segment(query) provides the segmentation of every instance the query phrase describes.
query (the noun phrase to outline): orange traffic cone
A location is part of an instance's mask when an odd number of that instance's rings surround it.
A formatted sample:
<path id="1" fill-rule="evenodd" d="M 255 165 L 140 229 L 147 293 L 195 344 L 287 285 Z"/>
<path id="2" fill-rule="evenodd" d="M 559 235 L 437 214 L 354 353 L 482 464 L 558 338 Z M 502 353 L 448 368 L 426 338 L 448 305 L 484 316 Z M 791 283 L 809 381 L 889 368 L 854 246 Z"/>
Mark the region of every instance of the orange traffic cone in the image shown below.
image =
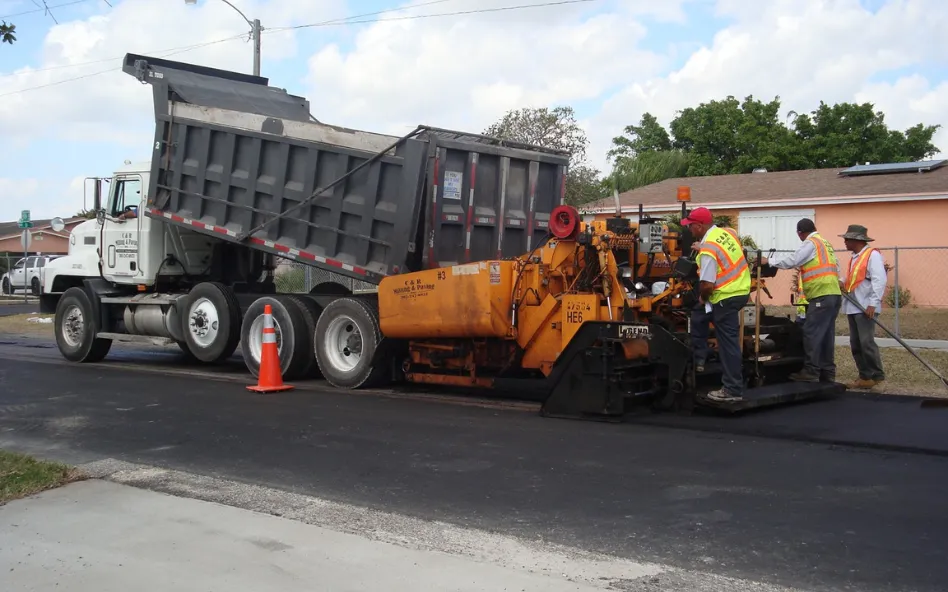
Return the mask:
<path id="1" fill-rule="evenodd" d="M 272 308 L 268 303 L 264 308 L 264 322 L 260 368 L 259 369 L 257 385 L 247 386 L 248 390 L 260 393 L 266 393 L 290 390 L 295 387 L 283 383 L 278 350 L 276 340 L 276 334 L 272 318 Z"/>

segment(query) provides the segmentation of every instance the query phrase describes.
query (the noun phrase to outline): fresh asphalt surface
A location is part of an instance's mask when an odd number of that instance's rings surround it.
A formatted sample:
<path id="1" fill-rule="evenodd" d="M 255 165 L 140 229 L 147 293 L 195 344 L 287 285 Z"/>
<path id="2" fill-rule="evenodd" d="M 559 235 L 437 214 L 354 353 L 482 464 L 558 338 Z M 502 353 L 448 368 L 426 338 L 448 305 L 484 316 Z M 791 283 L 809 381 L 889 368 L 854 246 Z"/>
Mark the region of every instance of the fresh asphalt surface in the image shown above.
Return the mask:
<path id="1" fill-rule="evenodd" d="M 222 369 L 217 379 L 188 374 L 177 354 L 116 347 L 107 362 L 89 367 L 65 364 L 52 344 L 0 337 L 0 444 L 74 462 L 110 457 L 265 485 L 291 491 L 644 560 L 815 590 L 944 590 L 948 569 L 944 556 L 948 539 L 948 409 L 920 409 L 915 401 L 834 400 L 728 419 L 668 416 L 636 418 L 617 425 L 540 418 L 533 409 L 463 405 L 411 397 L 338 393 L 308 384 L 292 392 L 263 396 L 246 391 L 247 375 L 238 363 Z"/>

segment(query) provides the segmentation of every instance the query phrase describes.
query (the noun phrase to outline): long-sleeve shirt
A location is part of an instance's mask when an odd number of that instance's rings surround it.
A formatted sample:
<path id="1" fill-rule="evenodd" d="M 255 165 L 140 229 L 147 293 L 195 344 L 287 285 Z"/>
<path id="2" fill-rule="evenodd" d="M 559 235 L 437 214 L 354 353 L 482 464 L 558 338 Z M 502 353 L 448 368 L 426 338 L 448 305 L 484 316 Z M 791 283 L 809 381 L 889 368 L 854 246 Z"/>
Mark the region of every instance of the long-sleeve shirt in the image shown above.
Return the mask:
<path id="1" fill-rule="evenodd" d="M 795 252 L 782 258 L 768 259 L 768 264 L 779 269 L 789 269 L 800 268 L 809 261 L 816 257 L 816 246 L 808 239 L 816 233 L 811 233 L 802 243 Z M 837 276 L 840 277 L 840 266 L 837 256 Z"/>
<path id="2" fill-rule="evenodd" d="M 858 284 L 850 295 L 864 308 L 871 306 L 875 308 L 877 313 L 882 309 L 882 298 L 885 290 L 887 279 L 883 258 L 880 252 L 876 251 L 870 255 L 867 268 L 866 279 Z M 843 314 L 862 314 L 858 307 L 843 298 L 842 309 Z M 855 263 L 864 250 L 870 248 L 867 244 L 859 253 L 852 254 L 849 274 L 853 273 Z"/>

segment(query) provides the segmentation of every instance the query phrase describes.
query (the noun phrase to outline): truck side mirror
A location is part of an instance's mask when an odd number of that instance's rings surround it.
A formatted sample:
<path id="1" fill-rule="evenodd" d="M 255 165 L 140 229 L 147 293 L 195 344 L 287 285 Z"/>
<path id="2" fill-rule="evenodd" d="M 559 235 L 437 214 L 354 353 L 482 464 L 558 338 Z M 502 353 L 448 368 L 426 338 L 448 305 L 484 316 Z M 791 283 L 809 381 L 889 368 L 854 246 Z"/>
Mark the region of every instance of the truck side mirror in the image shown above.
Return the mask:
<path id="1" fill-rule="evenodd" d="M 101 199 L 102 183 L 101 179 L 96 178 L 94 181 L 94 198 L 93 211 L 97 212 L 102 209 Z"/>

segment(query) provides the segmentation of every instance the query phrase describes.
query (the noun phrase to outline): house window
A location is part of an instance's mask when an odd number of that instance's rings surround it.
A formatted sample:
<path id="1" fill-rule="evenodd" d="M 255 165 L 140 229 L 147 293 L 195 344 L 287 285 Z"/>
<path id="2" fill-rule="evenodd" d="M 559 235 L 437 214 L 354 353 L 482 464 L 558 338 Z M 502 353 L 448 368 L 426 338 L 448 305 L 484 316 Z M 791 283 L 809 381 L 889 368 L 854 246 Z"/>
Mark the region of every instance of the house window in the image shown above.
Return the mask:
<path id="1" fill-rule="evenodd" d="M 796 224 L 802 218 L 809 218 L 815 221 L 815 213 L 813 209 L 784 209 L 780 210 L 750 210 L 739 213 L 739 234 L 748 235 L 752 237 L 762 251 L 768 251 L 775 248 L 778 252 L 793 252 L 800 246 L 800 241 L 796 233 Z"/>

